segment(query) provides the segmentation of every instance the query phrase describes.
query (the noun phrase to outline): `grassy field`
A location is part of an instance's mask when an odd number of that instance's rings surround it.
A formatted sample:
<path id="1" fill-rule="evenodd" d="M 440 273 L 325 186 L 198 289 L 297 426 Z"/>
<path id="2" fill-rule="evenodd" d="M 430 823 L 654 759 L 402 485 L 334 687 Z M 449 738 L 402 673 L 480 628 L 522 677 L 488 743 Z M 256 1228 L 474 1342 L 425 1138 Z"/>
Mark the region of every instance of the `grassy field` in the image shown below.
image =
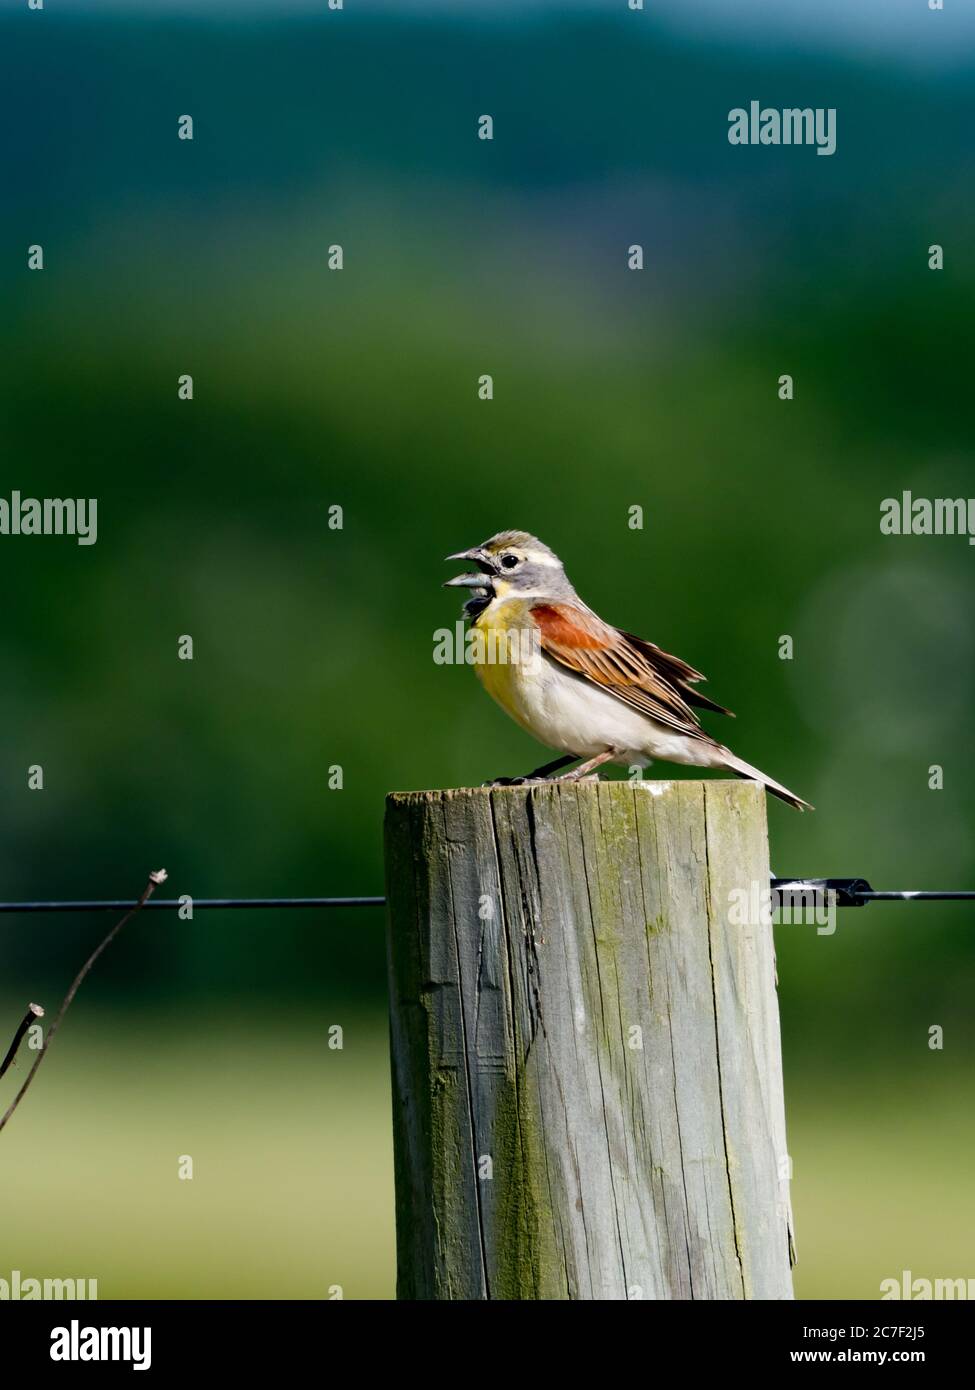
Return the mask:
<path id="1" fill-rule="evenodd" d="M 328 1022 L 306 1015 L 294 1020 L 283 1015 L 274 1025 L 241 1017 L 153 1019 L 150 1025 L 119 1017 L 99 1033 L 68 1020 L 26 1100 L 0 1139 L 0 1170 L 5 1192 L 0 1268 L 38 1275 L 98 1279 L 99 1297 L 226 1298 L 327 1298 L 334 1284 L 350 1299 L 391 1297 L 393 1290 L 393 1222 L 388 1070 L 384 1024 L 374 1017 L 347 1024 L 341 1052 L 328 1047 Z M 193 1158 L 192 1182 L 177 1177 L 182 1154 Z"/>
<path id="2" fill-rule="evenodd" d="M 273 1023 L 235 1015 L 69 1020 L 23 1106 L 0 1139 L 0 1169 L 4 1190 L 0 1277 L 15 1268 L 34 1276 L 96 1278 L 101 1298 L 326 1298 L 336 1284 L 348 1299 L 390 1299 L 395 1289 L 388 1067 L 385 1022 L 377 1014 L 346 1021 L 343 1050 L 328 1048 L 328 1021 L 305 1014 Z M 940 1084 L 907 1072 L 892 1089 L 879 1078 L 828 1091 L 809 1073 L 790 1076 L 789 1142 L 795 1165 L 793 1190 L 800 1259 L 795 1278 L 798 1297 L 877 1298 L 881 1280 L 908 1269 L 929 1277 L 969 1277 L 975 1204 L 965 1159 L 975 1142 L 970 1080 L 945 1073 Z M 193 1181 L 178 1179 L 180 1156 L 193 1157 Z"/>

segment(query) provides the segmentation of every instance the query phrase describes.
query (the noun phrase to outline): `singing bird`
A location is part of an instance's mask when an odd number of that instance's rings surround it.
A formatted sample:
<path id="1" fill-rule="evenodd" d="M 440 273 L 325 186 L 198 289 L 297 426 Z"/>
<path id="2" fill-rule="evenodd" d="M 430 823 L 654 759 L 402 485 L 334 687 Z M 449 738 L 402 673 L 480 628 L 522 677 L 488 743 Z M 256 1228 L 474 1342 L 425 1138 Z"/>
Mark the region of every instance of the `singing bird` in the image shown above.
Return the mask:
<path id="1" fill-rule="evenodd" d="M 761 782 L 771 793 L 798 809 L 813 809 L 808 803 L 725 747 L 701 727 L 696 708 L 730 716 L 731 712 L 693 688 L 706 678 L 691 666 L 648 641 L 606 623 L 578 597 L 558 556 L 544 543 L 524 531 L 499 532 L 479 546 L 447 557 L 450 561 L 472 562 L 477 570 L 448 580 L 445 587 L 463 586 L 473 591 L 463 610 L 480 639 L 474 643 L 475 668 L 484 688 L 521 727 L 563 756 L 523 778 L 498 780 L 521 783 L 543 777 L 582 758 L 583 763 L 563 778 L 574 781 L 607 762 L 643 768 L 656 759 L 705 768 L 724 769 Z"/>

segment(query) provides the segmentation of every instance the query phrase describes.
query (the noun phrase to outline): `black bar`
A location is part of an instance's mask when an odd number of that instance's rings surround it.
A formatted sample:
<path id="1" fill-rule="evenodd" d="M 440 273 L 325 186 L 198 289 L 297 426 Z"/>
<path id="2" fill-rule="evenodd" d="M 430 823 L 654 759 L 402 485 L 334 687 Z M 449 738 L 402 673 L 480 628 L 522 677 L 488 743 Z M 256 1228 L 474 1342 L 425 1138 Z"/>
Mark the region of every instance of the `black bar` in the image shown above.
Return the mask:
<path id="1" fill-rule="evenodd" d="M 354 1351 L 366 1338 L 381 1335 L 373 1360 L 386 1377 L 397 1373 L 394 1359 L 386 1360 L 380 1345 L 427 1328 L 422 1304 L 364 1300 L 357 1311 L 353 1286 L 340 1299 L 326 1298 L 320 1288 L 309 1289 L 308 1301 L 186 1302 L 131 1301 L 53 1302 L 33 1301 L 9 1304 L 3 1318 L 5 1383 L 26 1385 L 46 1382 L 37 1372 L 50 1366 L 70 1385 L 90 1370 L 92 1381 L 117 1374 L 129 1384 L 142 1384 L 142 1374 L 134 1371 L 136 1348 L 149 1383 L 172 1385 L 203 1364 L 219 1364 L 224 1382 L 255 1378 L 260 1383 L 280 1384 L 282 1365 L 301 1371 L 316 1368 L 323 1334 L 338 1350 Z M 878 1294 L 870 1300 L 844 1302 L 674 1301 L 656 1305 L 660 1321 L 665 1317 L 677 1344 L 687 1347 L 697 1369 L 725 1373 L 730 1361 L 748 1371 L 767 1370 L 777 1374 L 804 1362 L 845 1365 L 867 1363 L 909 1367 L 905 1383 L 913 1383 L 910 1367 L 935 1371 L 946 1384 L 949 1373 L 970 1362 L 972 1343 L 969 1303 L 962 1301 L 883 1301 Z M 139 1335 L 120 1347 L 131 1359 L 78 1361 L 78 1351 L 101 1327 L 124 1328 Z M 571 1373 L 571 1367 L 557 1358 L 554 1365 Z M 443 1312 L 429 1326 L 442 1326 Z M 70 1355 L 74 1365 L 53 1358 Z"/>

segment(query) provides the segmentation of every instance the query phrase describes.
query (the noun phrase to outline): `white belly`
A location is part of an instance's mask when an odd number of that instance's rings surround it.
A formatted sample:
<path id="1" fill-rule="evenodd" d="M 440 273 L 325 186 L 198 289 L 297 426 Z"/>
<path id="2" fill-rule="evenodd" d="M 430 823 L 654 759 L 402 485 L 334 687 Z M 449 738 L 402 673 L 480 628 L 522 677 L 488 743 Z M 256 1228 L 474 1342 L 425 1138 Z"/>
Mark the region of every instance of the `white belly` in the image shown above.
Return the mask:
<path id="1" fill-rule="evenodd" d="M 588 759 L 611 748 L 620 750 L 616 761 L 625 766 L 644 766 L 653 758 L 705 766 L 711 752 L 707 744 L 667 728 L 584 679 L 573 675 L 543 654 L 510 669 L 513 678 L 502 703 L 522 727 L 547 746 Z"/>

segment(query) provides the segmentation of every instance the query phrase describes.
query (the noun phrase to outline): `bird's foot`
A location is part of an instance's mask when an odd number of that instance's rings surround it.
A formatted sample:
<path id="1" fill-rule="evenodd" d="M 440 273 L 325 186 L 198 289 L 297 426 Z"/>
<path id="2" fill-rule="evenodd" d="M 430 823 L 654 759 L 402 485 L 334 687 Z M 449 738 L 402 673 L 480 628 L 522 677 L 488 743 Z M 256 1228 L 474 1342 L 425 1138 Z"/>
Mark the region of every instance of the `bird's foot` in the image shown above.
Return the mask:
<path id="1" fill-rule="evenodd" d="M 561 780 L 549 778 L 551 774 L 579 759 L 574 755 L 564 755 L 551 762 L 542 766 L 523 776 L 513 777 L 502 777 L 490 780 L 481 785 L 486 787 L 495 786 L 515 786 L 545 782 L 549 780 Z"/>
<path id="2" fill-rule="evenodd" d="M 615 750 L 609 749 L 583 762 L 579 767 L 563 775 L 558 780 L 565 782 L 587 782 L 600 781 L 595 771 L 598 767 L 617 756 Z"/>

